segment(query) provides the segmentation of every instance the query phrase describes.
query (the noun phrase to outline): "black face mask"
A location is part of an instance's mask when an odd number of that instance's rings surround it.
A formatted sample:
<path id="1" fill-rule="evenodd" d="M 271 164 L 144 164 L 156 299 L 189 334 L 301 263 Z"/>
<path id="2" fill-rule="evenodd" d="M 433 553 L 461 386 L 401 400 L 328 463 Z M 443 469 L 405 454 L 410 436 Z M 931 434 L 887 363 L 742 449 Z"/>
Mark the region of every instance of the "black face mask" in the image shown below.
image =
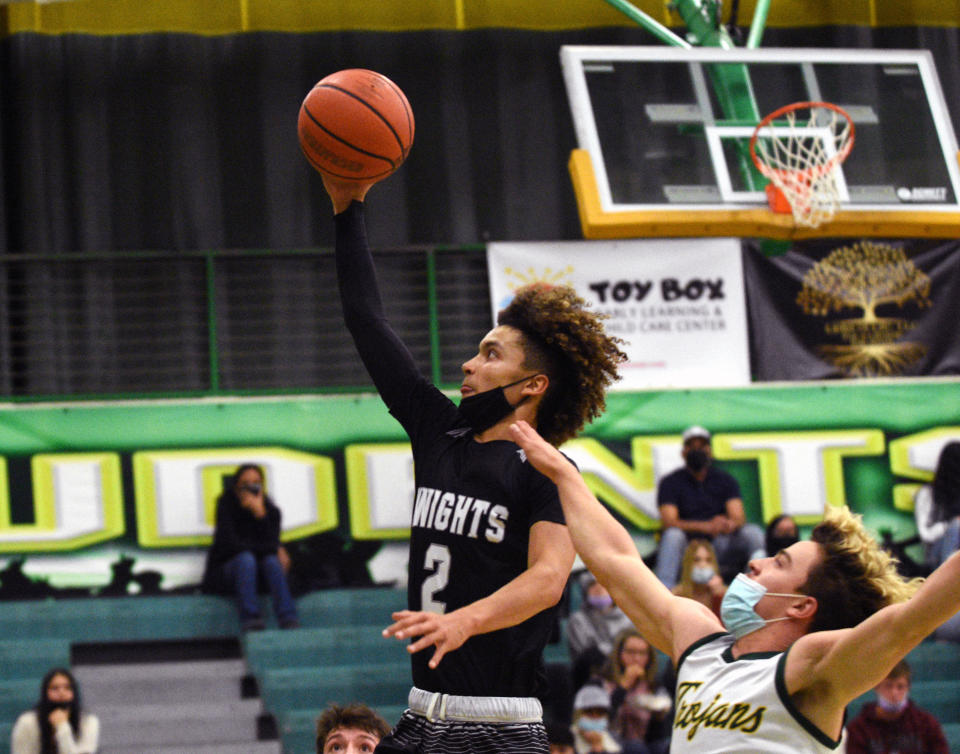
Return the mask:
<path id="1" fill-rule="evenodd" d="M 686 456 L 686 466 L 694 473 L 700 472 L 710 464 L 710 459 L 707 453 L 702 450 L 690 450 Z"/>
<path id="2" fill-rule="evenodd" d="M 459 410 L 461 415 L 475 433 L 481 433 L 493 426 L 520 406 L 530 396 L 524 396 L 516 405 L 511 405 L 505 396 L 504 389 L 518 384 L 537 375 L 531 375 L 502 386 L 464 397 L 459 404 Z"/>

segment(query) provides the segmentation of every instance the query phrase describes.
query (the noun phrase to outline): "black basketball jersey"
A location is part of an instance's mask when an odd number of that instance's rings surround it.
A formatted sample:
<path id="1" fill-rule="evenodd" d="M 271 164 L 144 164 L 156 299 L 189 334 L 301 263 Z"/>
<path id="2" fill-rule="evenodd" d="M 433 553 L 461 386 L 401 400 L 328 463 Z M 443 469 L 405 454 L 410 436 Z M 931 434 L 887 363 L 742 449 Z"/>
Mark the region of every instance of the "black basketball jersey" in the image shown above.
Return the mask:
<path id="1" fill-rule="evenodd" d="M 528 463 L 520 448 L 510 441 L 477 442 L 453 403 L 420 374 L 408 352 L 384 319 L 362 221 L 362 205 L 356 202 L 337 217 L 337 268 L 346 321 L 362 358 L 388 407 L 410 436 L 413 451 L 416 489 L 412 510 L 408 592 L 409 609 L 445 613 L 491 594 L 527 570 L 529 530 L 539 520 L 564 523 L 556 486 Z M 544 690 L 542 654 L 557 613 L 554 606 L 511 628 L 471 637 L 462 647 L 444 656 L 436 670 L 427 667 L 434 646 L 412 655 L 413 684 L 423 690 L 470 696 L 539 696 Z"/>

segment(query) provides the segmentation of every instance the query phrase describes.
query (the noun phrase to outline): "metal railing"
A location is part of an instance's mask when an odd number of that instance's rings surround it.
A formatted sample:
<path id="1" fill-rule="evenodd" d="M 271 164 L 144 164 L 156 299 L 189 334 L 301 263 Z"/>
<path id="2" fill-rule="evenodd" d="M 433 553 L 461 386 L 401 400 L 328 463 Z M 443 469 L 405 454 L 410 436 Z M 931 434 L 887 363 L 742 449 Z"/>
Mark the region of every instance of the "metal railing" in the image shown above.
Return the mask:
<path id="1" fill-rule="evenodd" d="M 340 391 L 369 387 L 369 380 L 343 325 L 333 257 L 328 250 L 303 251 L 231 251 L 6 257 L 0 261 L 0 393 L 9 400 L 104 398 Z M 385 306 L 391 322 L 425 373 L 439 384 L 459 383 L 460 366 L 491 323 L 485 254 L 480 247 L 382 250 L 374 253 Z"/>

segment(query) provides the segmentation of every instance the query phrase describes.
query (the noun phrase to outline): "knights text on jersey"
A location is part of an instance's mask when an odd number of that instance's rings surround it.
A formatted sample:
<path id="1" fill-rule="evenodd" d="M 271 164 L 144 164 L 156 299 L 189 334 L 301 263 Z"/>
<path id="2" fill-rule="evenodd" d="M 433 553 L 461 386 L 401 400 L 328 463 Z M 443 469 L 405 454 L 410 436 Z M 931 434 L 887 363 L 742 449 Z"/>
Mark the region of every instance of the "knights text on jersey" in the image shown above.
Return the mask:
<path id="1" fill-rule="evenodd" d="M 423 388 L 416 426 L 407 426 L 413 445 L 416 488 L 411 521 L 408 602 L 410 609 L 447 613 L 490 595 L 528 569 L 529 530 L 537 521 L 564 522 L 556 486 L 529 464 L 520 448 L 510 441 L 477 442 L 457 418 L 455 407 L 432 386 Z M 557 610 L 555 606 L 509 628 L 472 637 L 459 649 L 446 655 L 434 671 L 427 667 L 433 648 L 412 655 L 413 684 L 423 690 L 470 696 L 537 696 L 544 691 L 543 649 L 553 628 Z"/>
<path id="2" fill-rule="evenodd" d="M 783 681 L 787 652 L 755 653 L 733 658 L 731 649 L 735 639 L 731 634 L 714 634 L 697 641 L 681 658 L 677 676 L 675 715 L 670 754 L 732 754 L 740 752 L 766 752 L 788 754 L 826 754 L 837 750 L 840 741 L 833 741 L 806 719 L 792 704 Z"/>

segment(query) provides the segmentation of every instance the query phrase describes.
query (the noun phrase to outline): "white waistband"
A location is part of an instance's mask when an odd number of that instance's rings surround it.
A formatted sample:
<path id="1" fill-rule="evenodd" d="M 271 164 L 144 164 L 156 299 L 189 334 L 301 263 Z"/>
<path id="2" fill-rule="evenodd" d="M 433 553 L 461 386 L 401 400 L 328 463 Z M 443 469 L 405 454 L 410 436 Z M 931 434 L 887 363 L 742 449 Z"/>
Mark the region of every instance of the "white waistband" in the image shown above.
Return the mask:
<path id="1" fill-rule="evenodd" d="M 505 697 L 457 696 L 425 691 L 414 686 L 409 693 L 408 704 L 410 711 L 432 721 L 440 720 L 468 721 L 502 723 L 522 723 L 541 722 L 543 713 L 542 706 L 537 698 Z"/>

